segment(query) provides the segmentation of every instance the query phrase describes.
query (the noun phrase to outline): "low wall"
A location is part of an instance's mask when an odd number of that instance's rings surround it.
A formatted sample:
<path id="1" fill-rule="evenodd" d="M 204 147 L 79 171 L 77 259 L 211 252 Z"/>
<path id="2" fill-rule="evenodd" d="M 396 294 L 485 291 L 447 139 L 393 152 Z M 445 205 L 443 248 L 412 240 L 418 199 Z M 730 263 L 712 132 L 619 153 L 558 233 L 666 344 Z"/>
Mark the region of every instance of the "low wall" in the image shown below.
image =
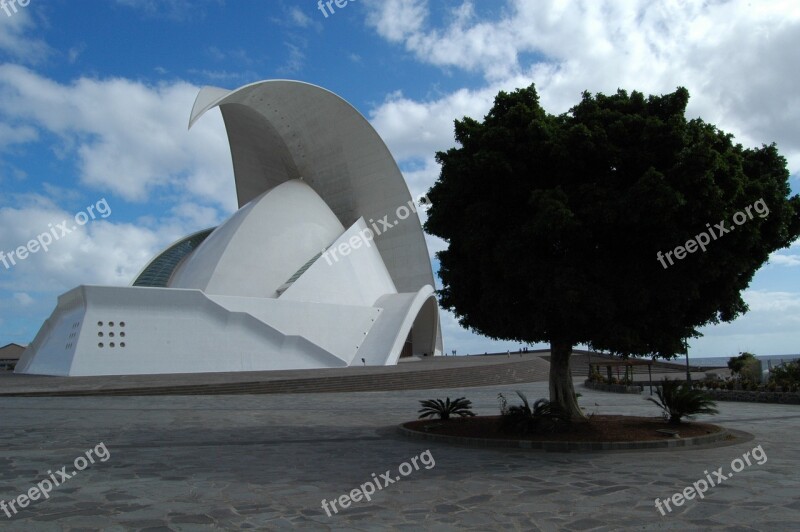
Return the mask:
<path id="1" fill-rule="evenodd" d="M 642 390 L 641 386 L 637 385 L 630 386 L 618 384 L 608 384 L 589 381 L 585 381 L 583 385 L 587 388 L 600 391 L 628 394 L 640 394 Z"/>
<path id="2" fill-rule="evenodd" d="M 722 401 L 759 402 L 769 403 L 800 404 L 800 392 L 782 392 L 760 391 L 732 390 L 724 390 L 700 389 L 714 400 Z"/>
<path id="3" fill-rule="evenodd" d="M 719 401 L 759 402 L 768 403 L 795 404 L 800 404 L 800 392 L 784 392 L 736 390 L 700 388 L 698 389 L 703 392 L 713 399 Z M 651 384 L 654 390 L 661 384 L 661 381 L 654 381 L 650 383 L 646 381 L 635 381 L 635 385 L 646 387 Z"/>
<path id="4" fill-rule="evenodd" d="M 719 401 L 756 402 L 787 404 L 800 404 L 800 392 L 785 392 L 734 390 L 701 388 L 700 390 L 714 400 Z M 632 386 L 603 384 L 585 380 L 584 385 L 588 389 L 617 393 L 639 394 L 642 390 L 651 385 L 654 391 L 660 385 L 662 381 L 635 381 Z"/>

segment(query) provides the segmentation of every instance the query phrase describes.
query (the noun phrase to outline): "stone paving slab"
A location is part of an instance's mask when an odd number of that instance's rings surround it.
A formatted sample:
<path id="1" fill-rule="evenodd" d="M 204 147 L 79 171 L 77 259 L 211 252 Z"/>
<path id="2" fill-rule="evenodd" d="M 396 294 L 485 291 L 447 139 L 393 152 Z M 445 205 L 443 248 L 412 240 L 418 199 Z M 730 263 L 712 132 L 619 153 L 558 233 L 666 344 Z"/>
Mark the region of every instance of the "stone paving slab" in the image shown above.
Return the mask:
<path id="1" fill-rule="evenodd" d="M 719 403 L 720 415 L 703 419 L 753 434 L 754 440 L 725 447 L 604 453 L 538 453 L 508 449 L 475 449 L 430 442 L 412 442 L 395 435 L 394 426 L 415 417 L 419 398 L 465 396 L 474 402 L 476 414 L 497 414 L 497 392 L 512 393 L 519 385 L 463 389 L 299 395 L 46 398 L 0 398 L 0 499 L 10 501 L 65 465 L 74 470 L 74 459 L 103 441 L 111 455 L 105 462 L 97 461 L 9 519 L 0 512 L 0 530 L 12 530 L 436 530 L 800 530 L 800 449 L 797 444 L 800 407 L 790 405 Z M 760 445 L 768 459 L 761 465 L 754 463 L 706 492 L 702 500 L 690 500 L 662 516 L 654 506 L 654 498 L 666 499 L 719 468 L 730 473 L 731 461 Z M 599 414 L 659 415 L 656 407 L 642 397 L 591 391 L 579 387 L 581 406 Z M 334 500 L 387 471 L 393 479 L 413 456 L 420 468 L 375 492 L 370 503 L 361 499 L 329 517 L 321 507 L 321 499 Z M 536 383 L 520 387 L 532 398 L 547 396 L 547 383 Z M 420 464 L 425 450 L 436 463 L 429 470 Z"/>

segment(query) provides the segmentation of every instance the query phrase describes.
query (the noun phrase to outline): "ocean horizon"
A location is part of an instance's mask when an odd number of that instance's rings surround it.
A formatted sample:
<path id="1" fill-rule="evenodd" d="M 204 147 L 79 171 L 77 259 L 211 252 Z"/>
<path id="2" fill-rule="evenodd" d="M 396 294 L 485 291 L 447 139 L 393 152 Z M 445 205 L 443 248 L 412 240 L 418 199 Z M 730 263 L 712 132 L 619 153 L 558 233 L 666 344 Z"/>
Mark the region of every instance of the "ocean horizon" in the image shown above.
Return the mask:
<path id="1" fill-rule="evenodd" d="M 800 359 L 800 354 L 789 354 L 785 355 L 756 355 L 756 358 L 762 361 L 763 370 L 767 370 L 771 363 L 772 367 L 783 363 Z M 690 353 L 689 358 L 690 365 L 701 366 L 727 367 L 727 363 L 731 356 L 707 357 L 693 357 Z M 670 362 L 681 362 L 685 364 L 686 357 L 679 357 Z"/>

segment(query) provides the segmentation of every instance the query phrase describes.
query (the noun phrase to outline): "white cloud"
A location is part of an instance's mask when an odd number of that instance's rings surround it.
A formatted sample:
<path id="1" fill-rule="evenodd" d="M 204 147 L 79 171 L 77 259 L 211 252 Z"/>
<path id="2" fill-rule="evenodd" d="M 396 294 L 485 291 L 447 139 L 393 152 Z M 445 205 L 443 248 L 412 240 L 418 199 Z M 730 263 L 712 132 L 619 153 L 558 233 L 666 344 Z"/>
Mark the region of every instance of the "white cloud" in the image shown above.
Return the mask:
<path id="1" fill-rule="evenodd" d="M 789 267 L 800 266 L 800 255 L 792 254 L 783 254 L 775 253 L 770 256 L 769 261 L 770 264 Z"/>
<path id="2" fill-rule="evenodd" d="M 689 112 L 735 134 L 738 140 L 748 146 L 776 141 L 795 172 L 800 168 L 800 133 L 795 126 L 800 120 L 800 96 L 794 88 L 800 81 L 800 72 L 786 66 L 800 63 L 800 4 L 793 2 L 664 2 L 602 2 L 510 1 L 497 20 L 478 20 L 470 2 L 465 2 L 448 17 L 444 27 L 432 27 L 427 2 L 420 0 L 369 3 L 368 23 L 387 41 L 401 43 L 421 62 L 480 73 L 487 79 L 485 88 L 458 91 L 434 101 L 413 101 L 394 95 L 372 113 L 383 134 L 400 149 L 398 157 L 408 157 L 408 147 L 419 157 L 452 142 L 452 129 L 446 123 L 465 114 L 480 118 L 498 89 L 510 90 L 535 82 L 548 112 L 562 113 L 579 100 L 582 91 L 613 93 L 618 88 L 657 94 L 672 91 L 678 86 L 686 86 L 692 95 Z"/>
<path id="3" fill-rule="evenodd" d="M 417 101 L 405 97 L 399 92 L 389 95 L 385 102 L 370 112 L 370 121 L 397 159 L 401 161 L 414 158 L 430 159 L 436 151 L 445 150 L 454 145 L 453 121 L 464 116 L 482 117 L 490 108 L 499 87 L 493 86 L 482 90 L 474 91 L 462 89 L 436 100 L 424 102 Z"/>
<path id="4" fill-rule="evenodd" d="M 42 40 L 31 36 L 31 32 L 36 26 L 30 9 L 17 6 L 17 12 L 8 17 L 4 11 L 0 11 L 0 52 L 5 53 L 17 61 L 30 64 L 36 64 L 48 58 L 54 51 Z"/>
<path id="5" fill-rule="evenodd" d="M 0 225 L 5 229 L 0 236 L 0 250 L 4 251 L 0 267 L 0 288 L 17 292 L 41 293 L 54 291 L 59 292 L 80 284 L 98 284 L 121 285 L 128 284 L 149 258 L 172 237 L 168 228 L 158 232 L 124 223 L 113 223 L 113 203 L 110 216 L 105 219 L 98 215 L 82 227 L 77 227 L 74 217 L 75 213 L 65 211 L 46 198 L 39 196 L 18 197 L 19 206 L 0 208 Z M 46 249 L 28 244 L 41 235 L 41 242 L 51 241 Z M 36 251 L 21 259 L 17 249 L 25 246 Z M 49 239 L 44 238 L 45 234 L 54 235 Z"/>
<path id="6" fill-rule="evenodd" d="M 775 311 L 783 313 L 790 312 L 794 312 L 795 318 L 800 319 L 800 293 L 776 291 L 756 290 L 748 290 L 744 292 L 743 297 L 752 311 Z"/>
<path id="7" fill-rule="evenodd" d="M 290 9 L 289 15 L 293 23 L 297 26 L 305 28 L 309 26 L 312 22 L 310 18 L 301 10 L 295 6 Z"/>
<path id="8" fill-rule="evenodd" d="M 138 10 L 150 17 L 171 19 L 176 20 L 184 20 L 193 16 L 202 15 L 202 10 L 203 4 L 192 0 L 116 0 L 117 4 Z M 225 0 L 217 0 L 222 2 Z"/>
<path id="9" fill-rule="evenodd" d="M 6 150 L 11 146 L 15 144 L 22 144 L 37 140 L 39 137 L 37 130 L 29 125 L 15 126 L 3 123 L 0 123 L 0 150 Z"/>
<path id="10" fill-rule="evenodd" d="M 26 293 L 22 292 L 18 292 L 13 294 L 14 299 L 23 307 L 32 305 L 35 301 L 31 296 Z"/>
<path id="11" fill-rule="evenodd" d="M 222 220 L 218 210 L 210 207 L 188 202 L 182 202 L 173 207 L 171 211 L 180 226 L 187 225 L 191 227 L 206 228 L 218 225 Z"/>
<path id="12" fill-rule="evenodd" d="M 799 347 L 797 331 L 800 326 L 800 292 L 766 290 L 751 290 L 743 292 L 743 298 L 751 310 L 732 322 L 705 327 L 700 330 L 706 336 L 690 341 L 690 351 L 697 356 L 712 356 L 721 355 L 730 356 L 742 351 L 749 351 L 761 355 L 773 355 L 797 353 Z"/>
<path id="13" fill-rule="evenodd" d="M 305 54 L 301 47 L 295 44 L 288 42 L 284 42 L 285 45 L 288 52 L 288 55 L 284 64 L 276 70 L 282 74 L 296 74 L 303 69 L 305 62 Z"/>
<path id="14" fill-rule="evenodd" d="M 151 220 L 152 226 L 141 223 L 129 223 L 117 218 L 117 206 L 111 201 L 97 200 L 75 211 L 66 210 L 47 197 L 33 194 L 11 196 L 15 206 L 0 207 L 0 227 L 5 228 L 0 236 L 0 290 L 22 293 L 38 301 L 52 299 L 56 295 L 81 284 L 116 285 L 128 285 L 155 254 L 179 238 L 199 229 L 217 225 L 221 217 L 216 209 L 188 203 L 179 204 L 161 218 Z M 82 228 L 76 221 L 78 212 L 89 214 Z M 22 246 L 36 251 L 21 259 L 18 252 Z M 22 305 L 32 303 L 25 296 L 14 296 L 15 302 Z M 39 242 L 46 242 L 46 246 L 29 244 L 38 238 Z"/>
<path id="15" fill-rule="evenodd" d="M 36 140 L 34 128 L 45 130 L 58 136 L 64 144 L 55 148 L 66 156 L 76 154 L 80 181 L 96 190 L 111 191 L 128 200 L 145 201 L 153 194 L 179 190 L 206 201 L 218 203 L 228 209 L 236 208 L 227 140 L 219 113 L 210 113 L 187 134 L 188 114 L 199 88 L 183 82 L 150 86 L 124 79 L 99 80 L 82 78 L 70 84 L 60 84 L 19 66 L 0 64 L 0 119 L 15 122 L 15 126 L 0 123 L 0 137 L 12 135 L 17 142 Z"/>
<path id="16" fill-rule="evenodd" d="M 86 43 L 81 43 L 78 45 L 70 48 L 67 53 L 67 58 L 69 63 L 75 63 L 81 55 L 86 49 Z"/>
<path id="17" fill-rule="evenodd" d="M 368 23 L 375 28 L 382 37 L 394 42 L 399 42 L 412 37 L 420 31 L 428 15 L 427 0 L 381 0 L 366 3 L 371 9 L 368 15 Z"/>

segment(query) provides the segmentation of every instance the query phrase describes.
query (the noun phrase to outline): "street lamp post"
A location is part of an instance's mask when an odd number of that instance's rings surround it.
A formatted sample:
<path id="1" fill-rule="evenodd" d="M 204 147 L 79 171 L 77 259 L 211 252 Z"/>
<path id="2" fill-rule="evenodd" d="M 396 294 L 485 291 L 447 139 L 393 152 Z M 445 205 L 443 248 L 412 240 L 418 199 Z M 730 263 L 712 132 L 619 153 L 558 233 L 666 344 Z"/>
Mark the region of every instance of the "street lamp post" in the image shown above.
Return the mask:
<path id="1" fill-rule="evenodd" d="M 684 339 L 684 342 L 686 354 L 686 371 L 687 383 L 691 385 L 691 378 L 689 362 L 689 358 L 688 339 Z"/>

